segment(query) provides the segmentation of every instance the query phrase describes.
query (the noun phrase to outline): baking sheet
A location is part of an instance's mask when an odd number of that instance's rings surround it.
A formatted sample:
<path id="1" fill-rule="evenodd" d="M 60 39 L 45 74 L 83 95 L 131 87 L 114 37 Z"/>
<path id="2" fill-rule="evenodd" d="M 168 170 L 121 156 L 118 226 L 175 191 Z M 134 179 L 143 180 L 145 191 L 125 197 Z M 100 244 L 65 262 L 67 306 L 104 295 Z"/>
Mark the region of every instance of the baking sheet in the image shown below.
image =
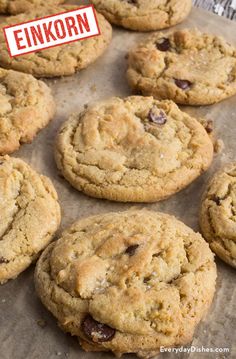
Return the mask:
<path id="1" fill-rule="evenodd" d="M 131 204 L 114 203 L 109 201 L 90 198 L 75 190 L 60 176 L 56 168 L 53 156 L 53 146 L 55 135 L 62 122 L 66 120 L 71 112 L 82 110 L 85 104 L 104 99 L 110 96 L 126 96 L 131 94 L 130 90 L 125 79 L 126 65 L 125 55 L 127 51 L 141 39 L 148 35 L 135 33 L 119 29 L 115 29 L 112 43 L 105 55 L 94 64 L 80 73 L 70 77 L 53 80 L 46 80 L 53 90 L 57 105 L 57 114 L 49 126 L 40 133 L 31 145 L 25 145 L 14 155 L 23 159 L 32 165 L 35 169 L 51 178 L 58 192 L 62 211 L 62 223 L 59 232 L 74 221 L 85 216 L 112 211 L 124 210 L 130 208 Z M 33 281 L 33 265 L 17 278 L 0 287 L 0 359 L 46 359 L 50 358 L 89 359 L 110 359 L 115 357 L 111 354 L 101 353 L 86 353 L 82 351 L 76 339 L 62 332 L 57 326 L 56 321 L 47 311 L 40 302 L 35 293 Z M 236 158 L 236 96 L 219 104 L 211 106 L 194 108 L 183 108 L 198 117 L 204 116 L 208 119 L 213 119 L 218 135 L 225 142 L 225 149 L 221 155 L 216 156 L 213 164 L 209 171 L 180 193 L 163 202 L 144 206 L 154 210 L 162 211 L 173 214 L 195 230 L 198 230 L 198 214 L 200 197 L 208 179 L 220 165 Z M 201 323 L 196 332 L 192 345 L 199 347 L 230 347 L 231 352 L 227 354 L 203 353 L 177 354 L 173 353 L 160 354 L 159 359 L 187 358 L 191 359 L 204 358 L 236 358 L 235 336 L 236 330 L 236 291 L 234 287 L 236 273 L 232 268 L 217 260 L 218 271 L 217 290 L 213 304 L 207 318 Z M 236 45 L 235 39 L 236 23 L 198 9 L 193 9 L 190 17 L 178 27 L 196 27 L 214 33 L 225 36 L 228 40 Z M 130 355 L 123 358 L 136 358 Z M 145 207 L 140 204 L 136 207 Z"/>

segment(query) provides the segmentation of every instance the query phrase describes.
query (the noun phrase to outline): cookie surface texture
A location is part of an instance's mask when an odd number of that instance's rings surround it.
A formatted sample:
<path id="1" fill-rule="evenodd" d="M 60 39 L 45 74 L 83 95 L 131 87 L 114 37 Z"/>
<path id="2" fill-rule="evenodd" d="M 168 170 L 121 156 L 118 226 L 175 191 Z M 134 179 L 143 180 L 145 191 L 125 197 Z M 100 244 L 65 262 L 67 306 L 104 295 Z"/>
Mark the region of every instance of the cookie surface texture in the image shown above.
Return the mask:
<path id="1" fill-rule="evenodd" d="M 183 21 L 190 12 L 192 4 L 191 0 L 185 0 L 181 1 L 175 0 L 168 1 L 164 0 L 149 0 L 151 1 L 143 0 L 92 0 L 93 3 L 98 11 L 102 13 L 110 22 L 116 25 L 122 26 L 125 28 L 138 31 L 152 31 L 167 28 Z"/>
<path id="2" fill-rule="evenodd" d="M 140 44 L 130 52 L 128 62 L 129 62 L 127 75 L 129 83 L 132 89 L 144 95 L 151 95 L 158 99 L 170 99 L 179 104 L 200 105 L 206 105 L 215 103 L 233 95 L 236 93 L 236 48 L 227 43 L 223 38 L 208 34 L 201 33 L 200 31 L 191 29 L 171 31 L 167 34 L 157 33 L 153 35 L 143 43 Z"/>
<path id="3" fill-rule="evenodd" d="M 213 145 L 203 126 L 196 120 L 180 110 L 172 101 L 158 101 L 150 97 L 133 96 L 124 99 L 112 98 L 96 105 L 79 114 L 72 115 L 70 119 L 63 124 L 56 140 L 55 156 L 58 168 L 64 176 L 74 187 L 90 196 L 125 202 L 153 202 L 164 199 L 177 192 L 186 186 L 208 168 L 212 160 L 213 152 Z"/>
<path id="4" fill-rule="evenodd" d="M 55 110 L 55 104 L 49 87 L 43 82 L 35 79 L 33 76 L 15 71 L 7 70 L 0 68 L 0 154 L 10 153 L 18 149 L 22 143 L 31 143 L 38 131 L 45 127 L 53 117 Z"/>
<path id="5" fill-rule="evenodd" d="M 200 223 L 203 235 L 209 243 L 211 248 L 221 259 L 235 268 L 236 268 L 236 215 L 235 217 L 236 209 L 236 163 L 231 163 L 216 173 L 211 180 L 203 197 L 200 215 Z"/>
<path id="6" fill-rule="evenodd" d="M 210 306 L 215 289 L 216 269 L 212 253 L 207 242 L 198 234 L 172 216 L 143 209 L 95 216 L 78 221 L 63 233 L 61 238 L 48 246 L 38 261 L 35 274 L 36 289 L 44 305 L 53 313 L 62 329 L 78 337 L 84 349 L 91 351 L 111 351 L 118 355 L 125 353 L 135 353 L 142 357 L 148 358 L 158 353 L 160 346 L 174 346 L 188 343 L 192 338 L 195 328 Z"/>
<path id="7" fill-rule="evenodd" d="M 7 48 L 4 36 L 3 31 L 0 31 L 0 66 L 32 74 L 36 77 L 53 77 L 71 75 L 80 70 L 85 68 L 101 56 L 108 46 L 111 40 L 112 34 L 112 30 L 111 26 L 105 18 L 101 14 L 97 14 L 97 18 L 101 34 L 97 36 L 82 40 L 46 49 L 17 57 L 11 58 Z M 25 22 L 30 20 L 64 12 L 68 10 L 72 10 L 76 7 L 68 6 L 60 6 L 56 7 L 39 7 L 28 13 L 8 17 L 0 26 L 0 30 L 5 26 Z"/>
<path id="8" fill-rule="evenodd" d="M 45 6 L 45 0 L 0 0 L 0 14 L 16 14 L 28 12 L 36 7 L 41 6 Z M 65 2 L 62 0 L 47 0 L 47 5 L 55 5 Z"/>
<path id="9" fill-rule="evenodd" d="M 1 215 L 0 226 L 0 283 L 4 283 L 8 280 L 16 277 L 30 265 L 37 257 L 40 251 L 42 251 L 51 240 L 60 223 L 60 207 L 58 203 L 57 194 L 52 183 L 47 177 L 40 175 L 36 172 L 27 164 L 23 161 L 19 159 L 6 156 L 0 156 L 0 211 Z"/>

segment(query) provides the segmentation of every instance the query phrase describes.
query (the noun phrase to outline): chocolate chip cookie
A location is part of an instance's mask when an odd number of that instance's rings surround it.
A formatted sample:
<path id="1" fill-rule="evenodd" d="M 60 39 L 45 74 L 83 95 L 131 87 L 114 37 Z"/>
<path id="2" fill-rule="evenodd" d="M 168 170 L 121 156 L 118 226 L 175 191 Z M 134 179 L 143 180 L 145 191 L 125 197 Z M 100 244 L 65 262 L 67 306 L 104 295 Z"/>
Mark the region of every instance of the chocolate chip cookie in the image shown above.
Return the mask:
<path id="1" fill-rule="evenodd" d="M 161 99 L 171 99 L 177 103 L 181 104 L 198 105 L 206 105 L 218 102 L 236 93 L 236 49 L 225 41 L 223 38 L 208 34 L 202 33 L 200 31 L 191 29 L 186 29 L 163 34 L 164 33 L 156 33 L 132 50 L 129 55 L 129 66 L 127 74 L 129 83 L 131 87 L 145 95 L 152 95 L 156 98 Z"/>
<path id="2" fill-rule="evenodd" d="M 40 175 L 36 172 L 27 164 L 23 161 L 19 159 L 6 156 L 0 156 L 0 249 L 0 283 L 2 284 L 8 280 L 16 277 L 30 265 L 37 257 L 40 251 L 50 242 L 60 223 L 60 207 L 58 203 L 57 194 L 52 183 L 47 177 Z"/>
<path id="3" fill-rule="evenodd" d="M 74 74 L 75 72 L 85 68 L 96 60 L 103 53 L 110 43 L 112 35 L 112 29 L 109 23 L 101 14 L 97 14 L 98 23 L 100 28 L 101 34 L 97 36 L 86 39 L 39 51 L 17 57 L 11 58 L 9 54 L 2 29 L 5 26 L 20 23 L 53 14 L 57 14 L 76 7 L 70 6 L 52 6 L 50 7 L 46 6 L 37 8 L 27 13 L 9 17 L 0 25 L 0 66 L 32 74 L 36 77 L 52 77 L 70 75 Z"/>
<path id="4" fill-rule="evenodd" d="M 223 260 L 227 263 L 236 268 L 236 163 L 229 164 L 223 169 L 216 173 L 209 183 L 206 191 L 203 197 L 200 215 L 200 223 L 203 235 L 209 243 L 212 250 Z"/>
<path id="5" fill-rule="evenodd" d="M 131 202 L 152 202 L 164 199 L 185 187 L 208 168 L 211 163 L 213 154 L 213 144 L 203 126 L 195 119 L 183 112 L 171 101 L 159 101 L 149 97 L 133 96 L 124 99 L 118 98 L 112 98 L 89 108 L 81 113 L 72 115 L 69 120 L 64 123 L 57 137 L 55 152 L 57 166 L 64 176 L 74 187 L 90 196 L 118 201 Z"/>
<path id="6" fill-rule="evenodd" d="M 186 344 L 191 341 L 196 326 L 206 313 L 212 301 L 215 289 L 216 270 L 213 255 L 206 241 L 198 234 L 171 215 L 145 210 L 131 210 L 125 212 L 104 214 L 83 219 L 75 223 L 63 233 L 61 238 L 49 245 L 38 261 L 35 274 L 36 290 L 43 303 L 57 319 L 61 328 L 79 338 L 83 348 L 88 351 L 112 351 L 118 356 L 124 353 L 134 353 L 146 358 L 157 354 L 161 346 L 169 347 Z"/>
<path id="7" fill-rule="evenodd" d="M 45 6 L 45 0 L 0 0 L 0 14 L 16 14 L 28 12 L 38 6 Z M 64 0 L 47 0 L 47 5 L 56 5 L 64 2 Z"/>
<path id="8" fill-rule="evenodd" d="M 18 149 L 22 143 L 30 143 L 33 139 L 39 130 L 46 126 L 52 118 L 55 112 L 55 104 L 49 87 L 43 82 L 35 79 L 33 76 L 10 70 L 7 70 L 0 68 L 0 154 L 10 153 Z"/>
<path id="9" fill-rule="evenodd" d="M 102 13 L 111 23 L 133 30 L 142 31 L 152 31 L 167 28 L 183 21 L 187 16 L 191 10 L 192 2 L 191 0 L 184 0 L 180 1 L 176 0 L 172 0 L 168 1 L 164 0 L 159 1 L 153 0 L 92 0 L 92 2 L 98 11 Z"/>

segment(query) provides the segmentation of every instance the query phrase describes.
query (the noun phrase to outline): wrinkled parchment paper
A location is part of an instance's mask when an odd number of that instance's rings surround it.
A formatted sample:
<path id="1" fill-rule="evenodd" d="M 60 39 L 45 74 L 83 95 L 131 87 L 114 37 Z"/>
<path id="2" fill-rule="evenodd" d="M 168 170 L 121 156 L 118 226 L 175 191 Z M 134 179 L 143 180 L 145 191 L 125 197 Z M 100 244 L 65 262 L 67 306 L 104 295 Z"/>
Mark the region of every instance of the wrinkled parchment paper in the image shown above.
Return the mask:
<path id="1" fill-rule="evenodd" d="M 49 126 L 42 131 L 31 145 L 25 145 L 14 155 L 23 159 L 32 165 L 35 169 L 51 178 L 58 192 L 62 210 L 62 223 L 59 232 L 74 221 L 85 216 L 101 213 L 128 209 L 131 205 L 90 198 L 75 190 L 59 175 L 53 157 L 53 147 L 55 135 L 62 122 L 66 120 L 71 112 L 82 110 L 85 104 L 104 99 L 110 96 L 126 96 L 131 94 L 125 78 L 126 64 L 125 56 L 127 51 L 141 39 L 148 35 L 131 32 L 115 28 L 112 43 L 105 55 L 94 64 L 80 73 L 70 77 L 46 81 L 53 91 L 57 104 L 57 114 Z M 62 358 L 77 359 L 109 359 L 114 358 L 112 354 L 102 353 L 86 353 L 82 351 L 76 339 L 62 332 L 57 326 L 56 321 L 47 311 L 40 302 L 35 293 L 33 279 L 34 265 L 17 278 L 0 287 L 0 359 L 58 359 Z M 198 214 L 200 197 L 208 179 L 220 165 L 232 160 L 236 160 L 236 96 L 216 105 L 197 108 L 183 108 L 197 117 L 205 117 L 213 120 L 219 137 L 225 142 L 225 148 L 221 155 L 216 156 L 213 164 L 209 171 L 180 193 L 161 203 L 146 205 L 150 209 L 163 211 L 175 215 L 194 230 L 198 230 Z M 177 354 L 173 353 L 161 354 L 160 359 L 236 358 L 236 291 L 234 287 L 236 271 L 217 259 L 218 273 L 217 290 L 212 307 L 206 318 L 198 327 L 192 345 L 199 347 L 229 347 L 232 352 L 228 354 L 204 353 Z M 190 17 L 178 27 L 196 27 L 214 33 L 225 36 L 227 40 L 235 44 L 236 23 L 198 9 L 193 9 Z M 123 358 L 136 358 L 130 355 Z M 140 203 L 137 207 L 144 207 Z"/>

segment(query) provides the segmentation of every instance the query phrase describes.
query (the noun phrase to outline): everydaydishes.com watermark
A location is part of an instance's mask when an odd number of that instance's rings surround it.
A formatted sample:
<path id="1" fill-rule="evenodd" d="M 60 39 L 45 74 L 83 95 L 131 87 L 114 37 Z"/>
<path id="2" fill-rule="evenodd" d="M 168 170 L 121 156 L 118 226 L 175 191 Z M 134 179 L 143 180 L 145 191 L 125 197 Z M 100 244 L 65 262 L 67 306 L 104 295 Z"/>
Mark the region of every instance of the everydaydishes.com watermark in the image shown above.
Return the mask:
<path id="1" fill-rule="evenodd" d="M 160 352 L 162 353 L 166 352 L 171 353 L 211 353 L 229 353 L 230 351 L 231 350 L 227 347 L 214 347 L 216 348 L 210 347 L 205 347 L 203 346 L 199 347 L 193 346 L 189 347 L 185 347 L 181 346 L 182 347 L 176 347 L 168 348 L 161 346 L 160 348 Z"/>
<path id="2" fill-rule="evenodd" d="M 94 8 L 91 4 L 90 6 L 82 7 L 78 9 L 64 12 L 62 13 L 53 15 L 19 24 L 8 26 L 3 28 L 5 37 L 10 55 L 12 57 L 26 54 L 48 48 L 76 41 L 95 36 L 100 35 L 100 32 Z"/>

